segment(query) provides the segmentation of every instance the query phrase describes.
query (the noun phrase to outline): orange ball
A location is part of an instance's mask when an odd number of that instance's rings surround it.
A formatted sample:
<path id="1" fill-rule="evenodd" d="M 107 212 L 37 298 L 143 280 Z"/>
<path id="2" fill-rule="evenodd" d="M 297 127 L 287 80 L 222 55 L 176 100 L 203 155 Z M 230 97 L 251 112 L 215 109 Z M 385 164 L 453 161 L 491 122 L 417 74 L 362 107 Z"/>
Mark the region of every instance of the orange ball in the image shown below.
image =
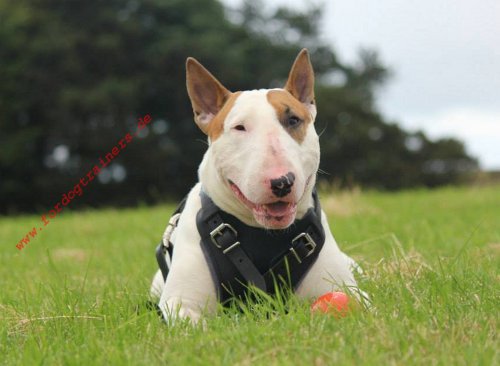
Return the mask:
<path id="1" fill-rule="evenodd" d="M 345 293 L 341 292 L 328 292 L 319 297 L 311 306 L 311 312 L 321 312 L 326 314 L 330 314 L 338 318 L 347 316 L 351 309 L 350 303 L 350 299 Z"/>

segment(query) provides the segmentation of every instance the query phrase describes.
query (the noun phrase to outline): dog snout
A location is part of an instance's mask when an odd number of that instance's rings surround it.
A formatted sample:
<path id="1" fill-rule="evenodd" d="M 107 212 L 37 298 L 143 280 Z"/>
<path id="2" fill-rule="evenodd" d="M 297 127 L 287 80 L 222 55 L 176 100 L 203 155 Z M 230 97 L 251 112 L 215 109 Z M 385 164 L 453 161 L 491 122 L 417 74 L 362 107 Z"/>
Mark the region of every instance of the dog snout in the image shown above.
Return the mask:
<path id="1" fill-rule="evenodd" d="M 281 198 L 287 195 L 291 192 L 295 179 L 295 174 L 289 171 L 287 174 L 275 179 L 270 180 L 271 189 L 274 195 Z"/>

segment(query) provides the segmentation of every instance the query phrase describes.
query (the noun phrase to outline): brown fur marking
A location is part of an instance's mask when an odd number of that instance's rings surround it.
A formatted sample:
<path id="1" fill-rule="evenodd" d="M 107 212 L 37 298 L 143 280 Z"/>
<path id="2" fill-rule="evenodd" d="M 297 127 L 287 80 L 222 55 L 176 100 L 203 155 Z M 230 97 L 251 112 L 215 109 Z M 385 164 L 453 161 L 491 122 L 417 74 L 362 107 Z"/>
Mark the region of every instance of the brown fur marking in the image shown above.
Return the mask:
<path id="1" fill-rule="evenodd" d="M 300 144 L 304 140 L 308 126 L 312 121 L 311 115 L 308 109 L 298 100 L 285 90 L 272 90 L 267 93 L 267 99 L 276 111 L 278 119 L 287 132 Z M 287 122 L 290 116 L 296 116 L 303 122 L 296 127 L 292 127 L 288 126 Z"/>
<path id="2" fill-rule="evenodd" d="M 225 103 L 220 110 L 210 122 L 207 127 L 206 132 L 209 137 L 211 142 L 214 142 L 223 133 L 224 129 L 224 122 L 228 114 L 232 110 L 233 106 L 241 92 L 236 92 L 229 94 L 229 95 Z"/>

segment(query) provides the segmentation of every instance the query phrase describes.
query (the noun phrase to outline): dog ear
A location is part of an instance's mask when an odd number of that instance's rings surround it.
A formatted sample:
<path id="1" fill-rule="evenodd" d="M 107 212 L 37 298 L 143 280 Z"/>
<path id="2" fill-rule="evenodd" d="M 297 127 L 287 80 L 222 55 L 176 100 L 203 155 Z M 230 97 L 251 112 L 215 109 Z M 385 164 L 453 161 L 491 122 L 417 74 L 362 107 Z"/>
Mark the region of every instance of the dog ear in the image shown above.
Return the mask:
<path id="1" fill-rule="evenodd" d="M 308 50 L 304 48 L 299 53 L 292 67 L 286 84 L 284 89 L 291 93 L 293 96 L 308 107 L 314 106 L 315 102 L 314 97 L 314 72 L 310 60 Z"/>
<path id="2" fill-rule="evenodd" d="M 186 77 L 187 89 L 192 105 L 196 123 L 204 133 L 208 134 L 208 126 L 210 122 L 221 109 L 229 96 L 232 93 L 224 87 L 213 75 L 194 58 L 188 57 L 186 63 Z"/>

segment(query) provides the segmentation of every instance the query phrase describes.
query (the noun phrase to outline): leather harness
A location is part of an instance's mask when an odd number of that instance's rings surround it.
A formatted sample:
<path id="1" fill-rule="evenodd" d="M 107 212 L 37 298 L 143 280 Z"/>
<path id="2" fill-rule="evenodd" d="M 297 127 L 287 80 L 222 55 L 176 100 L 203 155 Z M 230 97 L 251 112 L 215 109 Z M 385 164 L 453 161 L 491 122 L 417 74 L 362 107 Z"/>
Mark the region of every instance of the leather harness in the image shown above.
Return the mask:
<path id="1" fill-rule="evenodd" d="M 319 255 L 325 240 L 325 233 L 321 221 L 321 208 L 315 189 L 313 193 L 314 206 L 307 211 L 303 218 L 294 222 L 290 227 L 280 230 L 270 230 L 248 226 L 235 217 L 223 211 L 201 189 L 200 196 L 202 205 L 196 217 L 197 228 L 201 238 L 200 244 L 210 269 L 217 291 L 219 301 L 224 305 L 228 305 L 232 299 L 237 298 L 244 300 L 248 298 L 248 287 L 251 285 L 271 295 L 285 287 L 295 290 Z M 164 279 L 166 280 L 169 268 L 166 258 L 172 258 L 173 251 L 170 236 L 185 205 L 186 197 L 174 213 L 165 232 L 163 239 L 156 251 L 156 257 Z"/>

